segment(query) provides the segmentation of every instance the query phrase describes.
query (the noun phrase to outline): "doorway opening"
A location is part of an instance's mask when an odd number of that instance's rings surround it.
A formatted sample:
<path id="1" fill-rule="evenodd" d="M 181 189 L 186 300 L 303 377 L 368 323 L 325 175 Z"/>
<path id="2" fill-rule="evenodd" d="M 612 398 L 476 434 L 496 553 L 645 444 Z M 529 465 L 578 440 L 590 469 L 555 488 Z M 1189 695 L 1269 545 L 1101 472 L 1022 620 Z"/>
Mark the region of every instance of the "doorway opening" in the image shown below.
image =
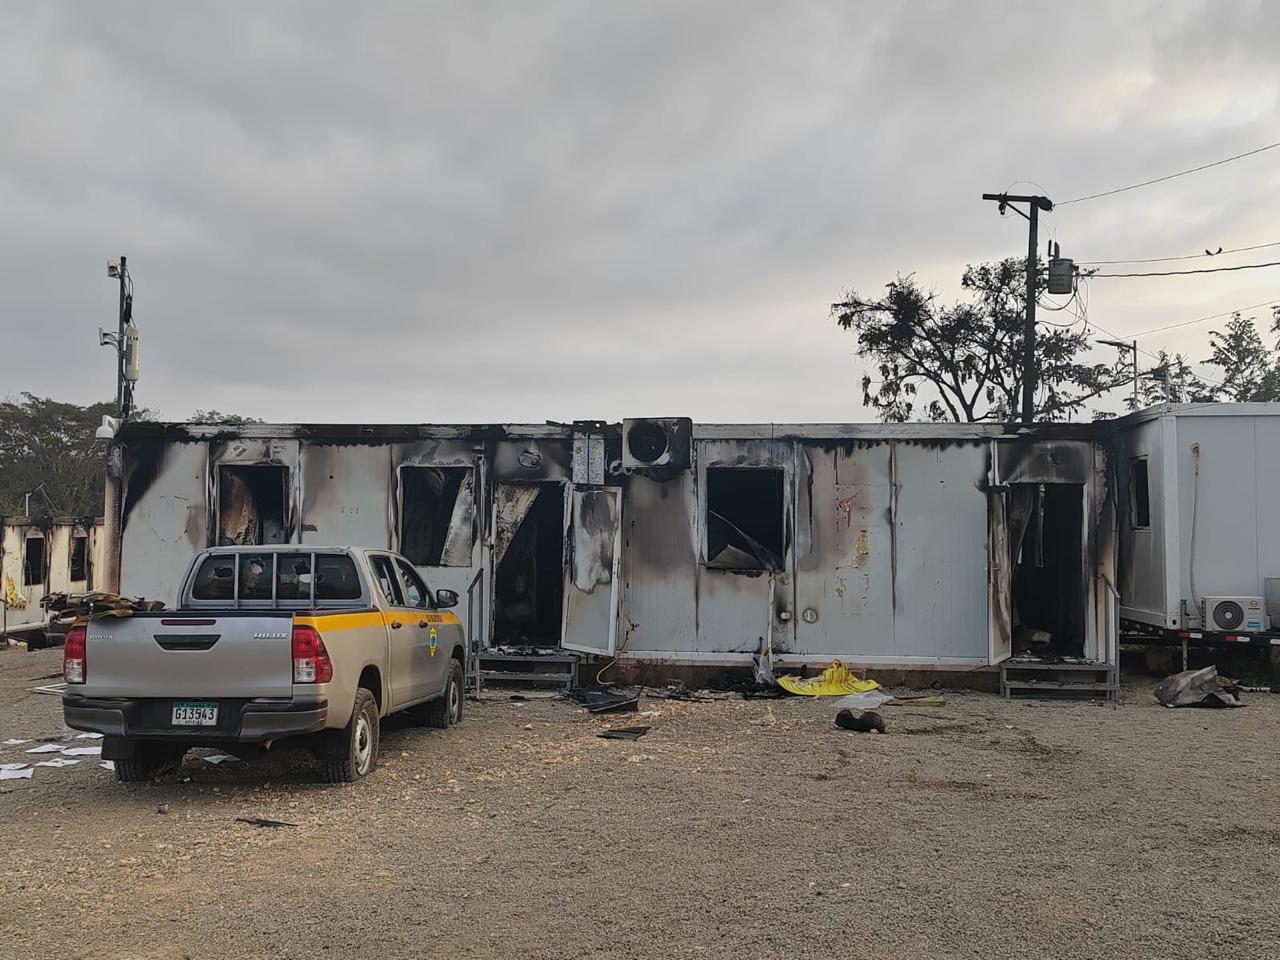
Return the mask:
<path id="1" fill-rule="evenodd" d="M 558 649 L 561 643 L 564 587 L 564 488 L 560 483 L 500 484 L 495 487 L 495 548 L 493 645 L 528 651 L 545 651 Z"/>
<path id="2" fill-rule="evenodd" d="M 288 471 L 286 467 L 273 465 L 219 466 L 217 546 L 278 544 L 289 542 L 285 523 L 287 495 Z"/>
<path id="3" fill-rule="evenodd" d="M 1010 490 L 1008 519 L 1013 569 L 1012 584 L 1013 652 L 1062 657 L 1078 657 L 1084 654 L 1087 591 L 1084 536 L 1084 485 L 1068 483 L 1012 484 Z"/>

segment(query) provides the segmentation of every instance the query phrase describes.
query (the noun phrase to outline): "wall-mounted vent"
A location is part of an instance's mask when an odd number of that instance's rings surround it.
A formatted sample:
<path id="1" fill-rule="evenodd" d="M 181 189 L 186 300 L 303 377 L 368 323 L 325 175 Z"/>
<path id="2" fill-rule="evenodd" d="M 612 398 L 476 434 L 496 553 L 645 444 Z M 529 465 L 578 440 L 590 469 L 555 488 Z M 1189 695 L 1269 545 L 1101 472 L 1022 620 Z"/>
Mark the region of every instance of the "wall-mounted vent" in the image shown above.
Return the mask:
<path id="1" fill-rule="evenodd" d="M 687 469 L 690 464 L 692 421 L 687 418 L 642 418 L 623 420 L 622 464 L 626 471 L 643 471 L 653 469 L 680 470 Z"/>

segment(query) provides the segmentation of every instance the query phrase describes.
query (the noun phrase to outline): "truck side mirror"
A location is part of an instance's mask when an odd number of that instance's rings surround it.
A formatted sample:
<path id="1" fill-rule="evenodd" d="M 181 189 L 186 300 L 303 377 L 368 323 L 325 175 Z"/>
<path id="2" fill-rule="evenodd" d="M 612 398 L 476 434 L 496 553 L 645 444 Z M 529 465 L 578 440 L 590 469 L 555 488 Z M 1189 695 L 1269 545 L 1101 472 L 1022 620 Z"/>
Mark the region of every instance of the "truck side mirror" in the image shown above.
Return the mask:
<path id="1" fill-rule="evenodd" d="M 459 596 L 457 592 L 449 589 L 438 589 L 435 594 L 435 606 L 439 609 L 445 609 L 455 607 L 459 601 Z"/>

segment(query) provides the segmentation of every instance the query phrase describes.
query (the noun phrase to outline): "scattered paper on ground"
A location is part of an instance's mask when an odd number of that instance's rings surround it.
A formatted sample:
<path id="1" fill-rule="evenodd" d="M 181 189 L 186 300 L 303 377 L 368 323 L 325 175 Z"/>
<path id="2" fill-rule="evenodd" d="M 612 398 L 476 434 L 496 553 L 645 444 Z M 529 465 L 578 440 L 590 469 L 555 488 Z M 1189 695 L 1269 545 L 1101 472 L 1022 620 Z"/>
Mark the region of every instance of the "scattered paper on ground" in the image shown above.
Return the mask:
<path id="1" fill-rule="evenodd" d="M 234 761 L 237 759 L 231 755 L 223 754 L 213 754 L 202 757 L 202 759 L 210 763 L 216 765 L 228 761 Z"/>
<path id="2" fill-rule="evenodd" d="M 14 770 L 25 769 L 31 765 L 27 763 L 5 763 L 0 765 L 0 770 Z"/>
<path id="3" fill-rule="evenodd" d="M 21 739 L 17 738 L 10 738 L 3 741 L 3 746 L 15 746 L 30 742 L 30 738 L 25 738 Z"/>
<path id="4" fill-rule="evenodd" d="M 64 748 L 58 744 L 45 743 L 35 748 L 28 748 L 25 752 L 32 754 L 62 752 Z"/>
<path id="5" fill-rule="evenodd" d="M 114 761 L 105 760 L 99 762 L 100 767 L 107 770 L 111 771 L 115 771 L 115 766 Z"/>
<path id="6" fill-rule="evenodd" d="M 95 732 L 87 732 L 85 733 L 81 733 L 75 736 L 75 739 L 83 740 L 84 739 L 102 739 L 103 734 Z"/>
<path id="7" fill-rule="evenodd" d="M 78 747 L 66 748 L 62 750 L 63 756 L 83 756 L 96 755 L 100 754 L 102 750 L 102 746 L 87 746 L 83 747 Z"/>
<path id="8" fill-rule="evenodd" d="M 77 764 L 81 762 L 79 759 L 75 759 L 63 757 L 59 757 L 50 760 L 37 762 L 34 766 L 58 768 Z"/>
<path id="9" fill-rule="evenodd" d="M 32 778 L 34 771 L 30 768 L 18 770 L 10 769 L 0 769 L 0 780 L 19 779 L 28 779 Z"/>

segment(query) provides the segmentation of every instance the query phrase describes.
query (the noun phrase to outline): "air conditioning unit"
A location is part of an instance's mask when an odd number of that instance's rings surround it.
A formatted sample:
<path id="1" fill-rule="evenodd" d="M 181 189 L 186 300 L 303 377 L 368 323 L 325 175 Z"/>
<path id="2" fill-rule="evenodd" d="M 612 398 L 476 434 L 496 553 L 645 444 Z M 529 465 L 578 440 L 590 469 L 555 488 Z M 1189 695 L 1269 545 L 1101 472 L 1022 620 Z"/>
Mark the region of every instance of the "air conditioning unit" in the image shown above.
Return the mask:
<path id="1" fill-rule="evenodd" d="M 623 420 L 622 451 L 622 467 L 628 471 L 642 471 L 657 470 L 663 472 L 672 472 L 687 469 L 690 464 L 692 421 L 687 418 L 642 418 Z"/>
<path id="2" fill-rule="evenodd" d="M 1202 597 L 1200 608 L 1202 629 L 1217 631 L 1247 633 L 1263 632 L 1270 629 L 1270 621 L 1265 612 L 1264 598 L 1253 596 L 1217 597 Z"/>

